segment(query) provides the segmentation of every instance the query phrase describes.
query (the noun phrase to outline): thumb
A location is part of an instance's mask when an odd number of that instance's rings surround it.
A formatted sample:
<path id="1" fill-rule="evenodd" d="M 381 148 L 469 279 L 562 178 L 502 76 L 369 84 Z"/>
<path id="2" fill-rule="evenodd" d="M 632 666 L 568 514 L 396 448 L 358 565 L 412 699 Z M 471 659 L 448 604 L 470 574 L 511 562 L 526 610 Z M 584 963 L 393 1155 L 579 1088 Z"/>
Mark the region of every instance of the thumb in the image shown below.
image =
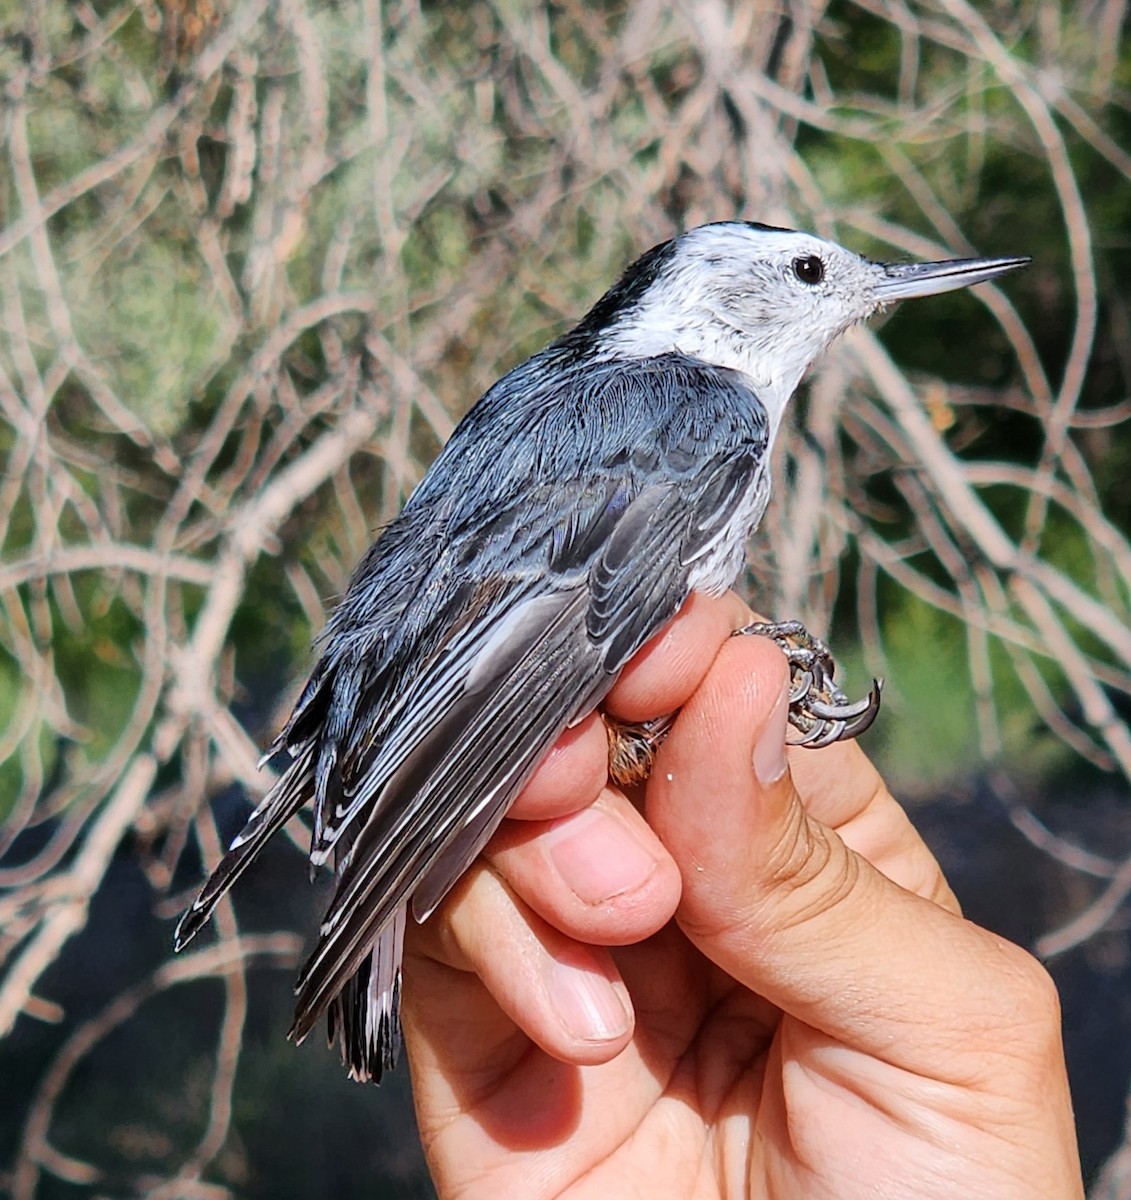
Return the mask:
<path id="1" fill-rule="evenodd" d="M 794 785 L 783 749 L 788 698 L 785 659 L 771 642 L 757 637 L 731 638 L 679 718 L 660 753 L 647 792 L 647 817 L 681 868 L 683 891 L 677 919 L 691 941 L 730 976 L 789 1014 L 845 1044 L 935 1078 L 939 1064 L 910 1026 L 931 1030 L 935 1043 L 941 1031 L 961 1026 L 972 1006 L 980 1008 L 982 1020 L 993 1020 L 994 988 L 970 985 L 985 975 L 988 957 L 999 962 L 1018 949 L 891 881 L 807 810 Z M 876 788 L 876 776 L 863 755 L 844 756 L 849 778 L 836 780 L 838 789 Z"/>

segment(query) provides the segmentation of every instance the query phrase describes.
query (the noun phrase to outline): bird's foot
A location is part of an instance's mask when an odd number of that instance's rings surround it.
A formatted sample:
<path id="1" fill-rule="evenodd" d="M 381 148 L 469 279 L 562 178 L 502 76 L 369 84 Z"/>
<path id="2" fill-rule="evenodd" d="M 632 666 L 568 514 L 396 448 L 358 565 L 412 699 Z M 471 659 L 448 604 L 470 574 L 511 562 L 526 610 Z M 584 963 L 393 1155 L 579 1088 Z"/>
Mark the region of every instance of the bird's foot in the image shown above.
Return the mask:
<path id="1" fill-rule="evenodd" d="M 769 637 L 783 650 L 790 668 L 790 687 L 788 721 L 801 736 L 789 740 L 791 744 L 817 748 L 857 737 L 870 727 L 880 709 L 882 681 L 874 678 L 868 696 L 852 703 L 834 682 L 835 662 L 828 648 L 797 620 L 778 623 L 757 622 L 736 631 L 734 636 L 753 635 Z"/>
<path id="2" fill-rule="evenodd" d="M 650 773 L 657 753 L 675 721 L 678 711 L 641 723 L 627 723 L 604 713 L 609 745 L 609 777 L 616 786 L 623 788 L 638 786 L 646 781 Z"/>
<path id="3" fill-rule="evenodd" d="M 790 744 L 818 748 L 856 737 L 869 729 L 880 709 L 882 681 L 875 678 L 867 697 L 851 703 L 834 681 L 835 662 L 825 643 L 811 635 L 799 621 L 776 623 L 758 622 L 735 631 L 732 636 L 751 635 L 770 637 L 782 650 L 789 664 L 791 680 L 788 721 L 800 736 L 790 739 Z M 651 771 L 655 757 L 678 716 L 678 711 L 646 722 L 628 723 L 604 713 L 609 743 L 609 777 L 619 788 L 643 785 Z"/>

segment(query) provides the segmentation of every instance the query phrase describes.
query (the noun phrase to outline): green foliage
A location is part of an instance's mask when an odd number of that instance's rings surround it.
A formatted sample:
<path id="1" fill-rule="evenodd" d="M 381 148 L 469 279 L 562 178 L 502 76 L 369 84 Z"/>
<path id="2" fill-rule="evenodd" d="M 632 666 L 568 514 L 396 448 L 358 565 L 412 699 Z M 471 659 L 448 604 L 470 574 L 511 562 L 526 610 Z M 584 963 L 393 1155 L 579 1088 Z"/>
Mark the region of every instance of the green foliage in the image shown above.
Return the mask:
<path id="1" fill-rule="evenodd" d="M 959 621 L 915 599 L 900 596 L 896 618 L 885 620 L 885 708 L 877 737 L 885 765 L 899 794 L 928 795 L 952 779 L 974 769 L 980 754 L 974 715 L 973 696 L 966 659 L 965 630 Z M 859 678 L 862 672 L 851 670 L 852 677 Z"/>
<path id="2" fill-rule="evenodd" d="M 155 237 L 122 247 L 93 274 L 76 278 L 72 284 L 77 334 L 110 377 L 116 391 L 153 434 L 166 439 L 177 433 L 191 414 L 188 404 L 229 350 L 222 335 L 221 302 L 191 242 Z"/>

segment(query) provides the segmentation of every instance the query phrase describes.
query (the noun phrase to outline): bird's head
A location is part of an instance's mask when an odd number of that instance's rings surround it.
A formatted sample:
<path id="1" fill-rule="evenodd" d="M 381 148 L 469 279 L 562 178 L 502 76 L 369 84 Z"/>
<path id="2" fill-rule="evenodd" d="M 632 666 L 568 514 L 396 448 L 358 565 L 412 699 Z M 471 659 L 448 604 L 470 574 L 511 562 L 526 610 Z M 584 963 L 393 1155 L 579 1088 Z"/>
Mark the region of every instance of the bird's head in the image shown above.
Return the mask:
<path id="1" fill-rule="evenodd" d="M 876 263 L 811 234 L 746 222 L 722 222 L 698 227 L 643 254 L 594 307 L 570 337 L 591 340 L 598 354 L 610 356 L 649 356 L 674 350 L 745 373 L 768 409 L 773 428 L 804 372 L 840 333 L 890 303 L 979 283 L 1029 263 L 1029 258 L 986 258 L 927 263 Z"/>

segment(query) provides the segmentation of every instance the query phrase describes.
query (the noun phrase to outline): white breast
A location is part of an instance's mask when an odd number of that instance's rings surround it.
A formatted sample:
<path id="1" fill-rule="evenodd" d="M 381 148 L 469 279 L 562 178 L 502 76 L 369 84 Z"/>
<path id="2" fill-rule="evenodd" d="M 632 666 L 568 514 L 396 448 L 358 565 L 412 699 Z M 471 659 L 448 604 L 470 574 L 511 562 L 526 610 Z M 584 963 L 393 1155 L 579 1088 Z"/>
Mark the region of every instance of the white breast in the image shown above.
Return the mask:
<path id="1" fill-rule="evenodd" d="M 747 541 L 760 522 L 767 506 L 771 489 L 771 478 L 767 459 L 762 469 L 756 473 L 752 485 L 731 519 L 700 559 L 689 575 L 688 580 L 691 590 L 714 596 L 721 595 L 733 585 L 744 565 Z"/>

